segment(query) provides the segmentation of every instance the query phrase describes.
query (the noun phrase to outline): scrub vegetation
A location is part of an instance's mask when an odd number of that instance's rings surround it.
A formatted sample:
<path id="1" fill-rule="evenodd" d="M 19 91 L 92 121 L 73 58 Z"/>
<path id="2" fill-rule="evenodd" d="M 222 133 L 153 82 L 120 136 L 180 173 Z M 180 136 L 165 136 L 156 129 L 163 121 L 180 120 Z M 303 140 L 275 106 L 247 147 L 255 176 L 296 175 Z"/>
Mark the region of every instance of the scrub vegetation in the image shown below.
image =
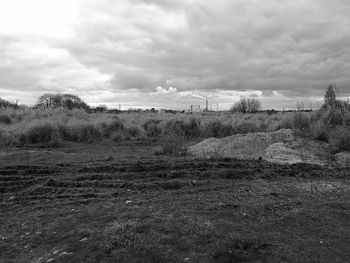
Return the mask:
<path id="1" fill-rule="evenodd" d="M 320 110 L 310 112 L 302 109 L 292 112 L 237 110 L 226 112 L 171 113 L 108 111 L 105 107 L 92 108 L 74 95 L 44 94 L 34 109 L 0 100 L 0 262 L 203 262 L 347 262 L 350 257 L 349 250 L 350 182 L 348 169 L 305 164 L 282 165 L 259 160 L 240 160 L 224 158 L 200 158 L 187 155 L 187 147 L 210 137 L 219 138 L 239 134 L 290 129 L 307 138 L 327 142 L 333 153 L 350 151 L 350 108 L 347 102 L 338 99 L 336 87 L 332 85 L 327 90 L 324 104 Z"/>

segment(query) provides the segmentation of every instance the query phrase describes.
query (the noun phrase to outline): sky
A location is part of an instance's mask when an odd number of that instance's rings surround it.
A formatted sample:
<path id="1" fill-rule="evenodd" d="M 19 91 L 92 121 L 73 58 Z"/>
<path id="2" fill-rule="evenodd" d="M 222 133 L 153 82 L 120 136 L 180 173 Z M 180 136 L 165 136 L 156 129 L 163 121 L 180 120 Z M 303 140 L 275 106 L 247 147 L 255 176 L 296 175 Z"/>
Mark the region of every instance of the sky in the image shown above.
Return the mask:
<path id="1" fill-rule="evenodd" d="M 106 105 L 110 107 L 135 108 L 151 108 L 188 109 L 191 104 L 204 106 L 207 98 L 212 109 L 227 109 L 243 96 L 260 99 L 264 109 L 292 108 L 302 100 L 306 108 L 320 106 L 327 86 L 332 83 L 336 83 L 343 99 L 350 98 L 350 0 L 220 0 L 216 1 L 200 0 L 0 0 L 0 97 L 13 101 L 33 105 L 39 96 L 48 92 L 76 94 L 91 105 Z"/>

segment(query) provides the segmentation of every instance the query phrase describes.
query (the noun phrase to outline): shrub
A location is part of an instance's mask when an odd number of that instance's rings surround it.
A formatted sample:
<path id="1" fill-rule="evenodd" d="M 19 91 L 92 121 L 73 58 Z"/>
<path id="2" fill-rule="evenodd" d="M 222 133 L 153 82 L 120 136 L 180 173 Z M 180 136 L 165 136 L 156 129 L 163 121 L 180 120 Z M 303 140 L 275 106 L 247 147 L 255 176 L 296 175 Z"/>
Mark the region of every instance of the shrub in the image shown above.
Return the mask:
<path id="1" fill-rule="evenodd" d="M 128 127 L 126 130 L 126 132 L 129 136 L 133 137 L 137 137 L 140 136 L 141 132 L 140 128 L 137 126 L 130 126 L 132 127 Z"/>
<path id="2" fill-rule="evenodd" d="M 109 123 L 102 122 L 104 123 L 100 124 L 101 126 L 103 136 L 107 138 L 110 138 L 113 133 L 117 131 L 122 131 L 125 129 L 124 126 L 124 125 L 121 120 L 117 119 Z"/>
<path id="3" fill-rule="evenodd" d="M 82 123 L 84 124 L 73 125 L 75 126 L 70 126 L 60 125 L 58 129 L 61 138 L 64 140 L 76 142 L 82 142 L 91 143 L 100 141 L 102 139 L 103 135 L 100 130 L 93 125 L 94 124 Z"/>
<path id="4" fill-rule="evenodd" d="M 12 136 L 7 132 L 3 130 L 0 130 L 0 146 L 6 146 L 10 145 L 15 144 L 15 140 L 14 140 L 13 136 Z"/>
<path id="5" fill-rule="evenodd" d="M 150 119 L 146 121 L 142 124 L 142 126 L 147 134 L 145 135 L 152 137 L 159 136 L 161 133 L 162 132 L 159 126 L 157 125 L 161 122 L 160 120 Z"/>
<path id="6" fill-rule="evenodd" d="M 285 117 L 287 118 L 283 118 L 279 123 L 277 127 L 277 129 L 293 129 L 294 127 L 294 119 L 290 117 Z"/>
<path id="7" fill-rule="evenodd" d="M 114 132 L 112 136 L 112 140 L 115 142 L 126 141 L 131 139 L 130 136 L 120 131 L 115 131 L 117 132 Z"/>
<path id="8" fill-rule="evenodd" d="M 166 123 L 165 127 L 164 128 L 164 134 L 168 134 L 169 135 L 174 134 L 174 135 L 186 138 L 192 138 L 199 137 L 201 133 L 201 130 L 200 121 L 194 118 L 191 118 L 190 120 L 186 122 L 183 120 L 172 120 Z"/>
<path id="9" fill-rule="evenodd" d="M 6 114 L 2 115 L 0 115 L 0 123 L 6 124 L 10 124 L 12 123 L 12 119 Z"/>
<path id="10" fill-rule="evenodd" d="M 350 130 L 346 127 L 336 127 L 331 131 L 330 142 L 331 148 L 334 153 L 337 153 L 343 151 L 350 151 Z"/>
<path id="11" fill-rule="evenodd" d="M 344 120 L 345 116 L 345 113 L 339 110 L 335 109 L 331 109 L 327 111 L 324 111 L 323 116 L 324 121 L 326 125 L 343 125 L 346 121 Z"/>
<path id="12" fill-rule="evenodd" d="M 329 132 L 328 128 L 321 119 L 320 121 L 315 122 L 310 125 L 310 128 L 311 136 L 315 139 L 329 143 Z"/>
<path id="13" fill-rule="evenodd" d="M 185 156 L 187 151 L 187 147 L 185 145 L 185 141 L 183 137 L 174 135 L 169 135 L 164 138 L 164 139 L 161 150 L 156 152 L 155 154 L 158 155 L 162 155 L 181 156 Z"/>
<path id="14" fill-rule="evenodd" d="M 56 129 L 52 124 L 48 123 L 35 123 L 27 128 L 24 133 L 20 135 L 20 140 L 22 143 L 31 144 L 42 144 L 54 146 L 58 144 L 59 142 L 59 138 L 58 133 Z"/>
<path id="15" fill-rule="evenodd" d="M 299 112 L 295 114 L 293 119 L 294 123 L 294 127 L 300 131 L 304 132 L 308 130 L 310 127 L 310 119 L 306 113 Z"/>
<path id="16" fill-rule="evenodd" d="M 350 111 L 349 113 L 345 113 L 344 116 L 344 125 L 348 127 L 350 127 Z"/>
<path id="17" fill-rule="evenodd" d="M 233 134 L 234 134 L 234 130 L 231 125 L 226 125 L 221 122 L 222 121 L 216 120 L 214 121 L 212 121 L 207 124 L 204 131 L 204 136 L 207 137 L 213 137 L 220 138 L 229 136 Z"/>
<path id="18" fill-rule="evenodd" d="M 233 130 L 235 134 L 244 134 L 248 133 L 255 132 L 259 131 L 259 127 L 254 123 L 250 122 L 246 122 L 233 126 Z"/>
<path id="19" fill-rule="evenodd" d="M 102 134 L 99 129 L 98 129 L 92 124 L 86 124 L 84 125 L 78 126 L 75 131 L 78 139 L 78 142 L 84 142 L 91 143 L 99 141 L 102 139 Z"/>
<path id="20" fill-rule="evenodd" d="M 258 100 L 254 98 L 242 98 L 232 106 L 230 111 L 233 112 L 251 113 L 255 113 L 259 111 L 261 108 L 261 102 Z"/>
<path id="21" fill-rule="evenodd" d="M 59 135 L 61 139 L 68 141 L 76 141 L 78 140 L 73 130 L 74 129 L 73 127 L 69 127 L 63 124 L 59 124 L 57 128 L 58 132 Z"/>

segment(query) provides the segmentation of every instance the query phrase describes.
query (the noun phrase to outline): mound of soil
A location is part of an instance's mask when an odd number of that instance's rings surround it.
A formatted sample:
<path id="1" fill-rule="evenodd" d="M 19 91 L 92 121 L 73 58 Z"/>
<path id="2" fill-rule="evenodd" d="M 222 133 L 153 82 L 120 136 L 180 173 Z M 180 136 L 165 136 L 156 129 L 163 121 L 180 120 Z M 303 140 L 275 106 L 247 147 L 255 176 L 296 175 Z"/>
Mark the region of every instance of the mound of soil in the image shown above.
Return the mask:
<path id="1" fill-rule="evenodd" d="M 307 163 L 321 165 L 329 165 L 330 156 L 327 144 L 323 142 L 310 140 L 299 136 L 289 129 L 283 129 L 275 132 L 261 132 L 235 135 L 224 138 L 209 138 L 189 148 L 189 153 L 196 156 L 205 158 L 210 157 L 222 157 L 242 159 L 262 159 L 271 162 L 286 164 L 301 163 Z"/>
<path id="2" fill-rule="evenodd" d="M 282 142 L 286 142 L 295 140 L 295 136 L 293 132 L 287 129 L 283 129 L 276 132 L 266 133 L 268 132 L 261 132 L 235 135 L 223 138 L 209 138 L 189 148 L 189 153 L 201 157 L 225 157 L 243 159 L 258 159 L 263 156 L 265 151 L 267 147 L 274 143 Z"/>
<path id="3" fill-rule="evenodd" d="M 292 142 L 280 143 L 275 143 L 268 146 L 262 159 L 272 162 L 288 164 L 301 163 L 305 163 L 316 164 L 326 166 L 330 164 L 330 153 L 328 149 L 328 144 L 319 141 L 315 141 L 306 139 L 298 139 Z"/>

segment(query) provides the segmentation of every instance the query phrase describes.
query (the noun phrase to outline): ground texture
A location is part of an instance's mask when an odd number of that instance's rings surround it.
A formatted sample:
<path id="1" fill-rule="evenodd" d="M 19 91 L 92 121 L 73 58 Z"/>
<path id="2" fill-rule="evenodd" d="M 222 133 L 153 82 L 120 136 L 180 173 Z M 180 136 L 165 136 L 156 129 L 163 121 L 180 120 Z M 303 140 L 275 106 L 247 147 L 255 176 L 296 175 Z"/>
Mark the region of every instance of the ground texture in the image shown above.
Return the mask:
<path id="1" fill-rule="evenodd" d="M 0 262 L 208 262 L 350 262 L 350 189 L 349 170 L 329 170 L 313 165 L 279 165 L 257 160 L 246 161 L 230 159 L 196 159 L 188 157 L 177 158 L 153 155 L 158 146 L 152 141 L 142 142 L 138 141 L 120 145 L 70 145 L 51 150 L 36 148 L 24 149 L 6 149 L 1 152 L 0 179 Z"/>

